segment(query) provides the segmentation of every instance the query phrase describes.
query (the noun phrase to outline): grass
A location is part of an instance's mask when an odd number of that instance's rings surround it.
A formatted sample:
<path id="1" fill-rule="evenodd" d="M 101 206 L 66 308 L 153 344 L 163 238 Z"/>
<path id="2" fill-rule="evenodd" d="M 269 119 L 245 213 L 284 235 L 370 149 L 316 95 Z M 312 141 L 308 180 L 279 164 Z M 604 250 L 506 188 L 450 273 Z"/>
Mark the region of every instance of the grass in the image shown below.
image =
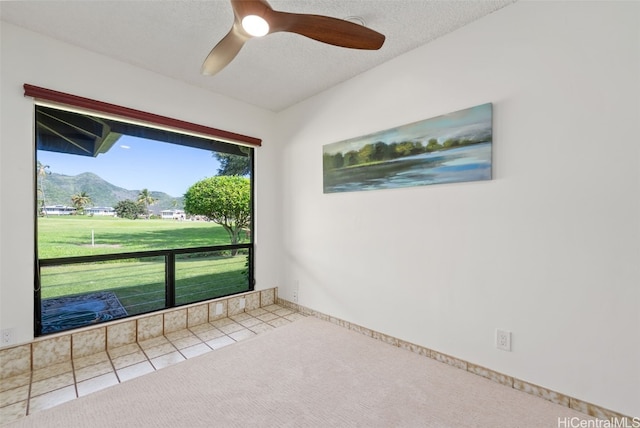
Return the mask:
<path id="1" fill-rule="evenodd" d="M 226 245 L 230 243 L 227 232 L 218 224 L 211 222 L 163 220 L 156 219 L 146 220 L 134 220 L 95 216 L 58 216 L 56 217 L 42 217 L 38 219 L 38 250 L 39 258 L 51 258 L 137 251 L 144 251 L 217 245 Z M 94 242 L 92 247 L 92 231 Z"/>
<path id="2" fill-rule="evenodd" d="M 42 299 L 104 291 L 113 291 L 130 315 L 140 314 L 165 307 L 165 264 L 163 256 L 143 259 L 130 259 L 124 262 L 92 263 L 45 267 L 41 269 Z M 249 290 L 248 283 L 244 272 L 246 255 L 233 256 L 210 253 L 201 257 L 187 258 L 183 256 L 176 257 L 176 304 L 184 304 Z"/>
<path id="3" fill-rule="evenodd" d="M 206 246 L 230 244 L 228 236 L 222 227 L 214 223 L 164 220 L 131 220 L 97 217 L 67 216 L 38 219 L 38 246 L 40 258 L 51 258 Z M 105 291 L 113 291 L 129 314 L 133 315 L 165 308 L 165 262 L 164 257 L 146 257 L 119 261 L 87 263 L 45 267 L 41 269 L 41 299 Z M 236 257 L 224 252 L 208 252 L 176 256 L 175 272 L 176 292 L 176 304 L 184 304 L 249 290 L 249 286 L 245 272 L 247 255 L 240 252 Z M 91 230 L 94 234 L 95 246 L 91 246 Z"/>

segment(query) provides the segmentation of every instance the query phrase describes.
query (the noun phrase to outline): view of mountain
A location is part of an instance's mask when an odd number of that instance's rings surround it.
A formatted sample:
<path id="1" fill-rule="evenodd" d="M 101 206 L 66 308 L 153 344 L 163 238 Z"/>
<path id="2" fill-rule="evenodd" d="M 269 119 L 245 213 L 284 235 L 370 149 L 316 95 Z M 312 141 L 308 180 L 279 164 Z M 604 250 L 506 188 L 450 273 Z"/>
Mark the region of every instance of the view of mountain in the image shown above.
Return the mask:
<path id="1" fill-rule="evenodd" d="M 93 200 L 87 207 L 97 206 L 106 207 L 114 207 L 118 201 L 129 199 L 137 202 L 140 190 L 128 190 L 109 183 L 93 173 L 86 172 L 75 176 L 69 176 L 55 173 L 47 174 L 42 185 L 46 205 L 61 205 L 72 206 L 71 197 L 84 191 Z M 169 209 L 183 209 L 183 197 L 174 197 L 160 191 L 150 191 L 151 196 L 157 201 L 149 209 L 154 213 L 158 213 L 162 210 Z M 42 178 L 38 177 L 38 188 Z"/>

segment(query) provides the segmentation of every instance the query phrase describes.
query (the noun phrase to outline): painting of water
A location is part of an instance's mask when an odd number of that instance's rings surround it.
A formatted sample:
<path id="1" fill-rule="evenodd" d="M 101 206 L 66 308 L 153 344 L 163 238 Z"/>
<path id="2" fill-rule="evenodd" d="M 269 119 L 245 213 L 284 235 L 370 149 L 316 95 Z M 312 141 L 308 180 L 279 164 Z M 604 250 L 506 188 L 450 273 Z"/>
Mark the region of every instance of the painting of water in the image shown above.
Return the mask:
<path id="1" fill-rule="evenodd" d="M 324 193 L 359 191 L 485 180 L 492 180 L 492 104 L 488 103 L 368 135 L 323 146 L 323 179 Z"/>

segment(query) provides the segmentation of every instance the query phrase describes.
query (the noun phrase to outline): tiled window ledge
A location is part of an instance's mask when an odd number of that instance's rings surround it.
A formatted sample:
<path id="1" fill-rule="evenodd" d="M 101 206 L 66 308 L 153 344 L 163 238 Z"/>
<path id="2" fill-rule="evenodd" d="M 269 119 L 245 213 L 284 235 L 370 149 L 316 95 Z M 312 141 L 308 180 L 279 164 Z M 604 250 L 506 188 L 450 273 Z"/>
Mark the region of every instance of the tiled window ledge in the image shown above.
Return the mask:
<path id="1" fill-rule="evenodd" d="M 330 322 L 392 345 L 408 350 L 480 376 L 501 384 L 552 402 L 559 405 L 564 406 L 597 418 L 613 422 L 618 421 L 633 421 L 633 418 L 610 410 L 548 389 L 489 369 L 428 348 L 405 341 L 317 311 L 295 303 L 276 297 L 276 304 L 296 311 L 304 315 L 311 316 Z"/>
<path id="2" fill-rule="evenodd" d="M 0 349 L 0 379 L 7 379 L 41 369 L 130 344 L 144 341 L 213 321 L 274 304 L 277 298 L 277 288 L 254 291 L 227 297 L 133 317 L 37 338 L 32 342 L 11 347 Z"/>

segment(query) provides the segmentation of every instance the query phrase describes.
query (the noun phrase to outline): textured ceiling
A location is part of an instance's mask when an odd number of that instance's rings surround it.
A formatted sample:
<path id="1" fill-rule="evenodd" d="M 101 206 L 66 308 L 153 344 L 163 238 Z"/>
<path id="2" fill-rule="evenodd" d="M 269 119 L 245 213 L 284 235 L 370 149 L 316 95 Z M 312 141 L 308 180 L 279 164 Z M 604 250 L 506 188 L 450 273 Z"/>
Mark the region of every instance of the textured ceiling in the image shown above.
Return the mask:
<path id="1" fill-rule="evenodd" d="M 211 49 L 230 29 L 233 19 L 230 3 L 226 0 L 192 1 L 49 1 L 0 1 L 0 16 L 2 20 L 178 80 L 273 111 L 279 111 L 408 51 L 433 40 L 513 2 L 513 0 L 475 1 L 380 0 L 271 0 L 273 9 L 298 13 L 309 13 L 344 18 L 355 16 L 363 18 L 367 26 L 385 35 L 386 42 L 379 51 L 365 51 L 346 49 L 323 44 L 295 34 L 277 33 L 249 41 L 230 65 L 214 76 L 201 76 L 200 66 Z"/>

